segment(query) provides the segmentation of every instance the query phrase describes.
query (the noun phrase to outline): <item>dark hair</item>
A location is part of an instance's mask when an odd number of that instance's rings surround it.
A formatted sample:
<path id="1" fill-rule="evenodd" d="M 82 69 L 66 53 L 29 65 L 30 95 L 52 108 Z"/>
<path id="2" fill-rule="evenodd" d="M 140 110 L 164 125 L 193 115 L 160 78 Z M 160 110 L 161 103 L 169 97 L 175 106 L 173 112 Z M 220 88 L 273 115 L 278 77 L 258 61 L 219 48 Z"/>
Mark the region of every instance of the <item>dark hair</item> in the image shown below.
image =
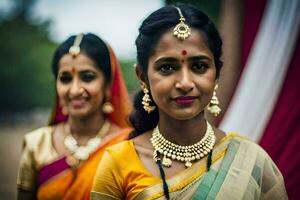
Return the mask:
<path id="1" fill-rule="evenodd" d="M 146 79 L 147 77 L 148 61 L 150 56 L 154 54 L 156 46 L 162 34 L 163 34 L 171 28 L 175 27 L 179 22 L 180 17 L 177 9 L 173 6 L 165 6 L 155 11 L 145 19 L 139 29 L 139 34 L 135 42 L 137 49 L 137 62 L 141 72 Z M 176 5 L 179 7 L 186 20 L 185 23 L 197 30 L 201 31 L 209 48 L 212 51 L 214 58 L 216 70 L 216 78 L 218 78 L 223 64 L 220 59 L 222 52 L 222 40 L 214 24 L 205 13 L 190 5 L 185 4 Z M 157 109 L 149 114 L 145 112 L 141 104 L 143 95 L 143 91 L 139 91 L 135 97 L 134 104 L 135 111 L 130 116 L 130 121 L 136 130 L 130 135 L 133 137 L 153 128 L 157 125 L 159 117 Z M 154 104 L 156 103 L 152 102 L 150 103 Z"/>
<path id="2" fill-rule="evenodd" d="M 94 34 L 90 33 L 86 34 L 85 33 L 80 44 L 80 48 L 81 52 L 82 52 L 96 63 L 96 67 L 102 71 L 105 77 L 106 82 L 110 82 L 111 80 L 111 69 L 110 56 L 108 48 L 104 41 Z M 76 36 L 74 35 L 65 40 L 63 43 L 62 42 L 56 50 L 53 58 L 52 69 L 52 70 L 56 78 L 58 74 L 58 65 L 60 60 L 64 55 L 69 53 L 70 46 L 71 47 L 74 43 L 74 41 Z"/>

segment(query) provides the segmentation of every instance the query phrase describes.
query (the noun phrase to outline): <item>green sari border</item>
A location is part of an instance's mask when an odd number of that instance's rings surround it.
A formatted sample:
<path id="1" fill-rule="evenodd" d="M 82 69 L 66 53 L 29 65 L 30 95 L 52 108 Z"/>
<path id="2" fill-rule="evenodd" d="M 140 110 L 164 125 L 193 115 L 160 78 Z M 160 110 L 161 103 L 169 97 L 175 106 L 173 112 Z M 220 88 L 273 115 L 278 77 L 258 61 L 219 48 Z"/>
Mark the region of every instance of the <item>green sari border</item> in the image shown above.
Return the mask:
<path id="1" fill-rule="evenodd" d="M 194 181 L 202 175 L 207 171 L 206 162 L 207 164 L 207 157 L 203 158 L 205 159 L 202 159 L 196 163 L 190 168 L 186 169 L 178 174 L 168 179 L 167 178 L 167 182 L 169 187 L 169 192 L 174 192 L 179 190 L 183 188 Z M 227 149 L 230 142 L 232 138 L 243 138 L 243 137 L 239 135 L 234 133 L 230 133 L 220 140 L 220 141 L 214 148 L 212 158 L 212 165 L 225 155 Z M 164 195 L 162 189 L 162 182 L 161 182 L 157 184 L 149 187 L 144 190 L 138 194 L 134 197 L 134 200 L 155 199 L 156 199 L 163 196 Z"/>
<path id="2" fill-rule="evenodd" d="M 193 200 L 215 199 L 218 192 L 224 180 L 234 158 L 238 150 L 240 143 L 240 142 L 236 140 L 232 140 L 228 147 L 227 153 L 226 154 L 223 159 L 219 172 L 216 171 L 211 169 L 204 177 L 203 181 L 199 185 L 195 194 L 193 197 Z"/>

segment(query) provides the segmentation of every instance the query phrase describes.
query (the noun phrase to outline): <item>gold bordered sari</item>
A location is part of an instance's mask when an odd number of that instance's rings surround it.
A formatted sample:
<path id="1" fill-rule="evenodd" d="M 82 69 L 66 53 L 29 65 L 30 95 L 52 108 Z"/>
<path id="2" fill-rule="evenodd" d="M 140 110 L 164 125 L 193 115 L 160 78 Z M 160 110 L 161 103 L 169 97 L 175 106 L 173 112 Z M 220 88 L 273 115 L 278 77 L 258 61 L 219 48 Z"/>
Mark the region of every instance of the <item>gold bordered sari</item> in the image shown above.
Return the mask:
<path id="1" fill-rule="evenodd" d="M 212 157 L 213 164 L 208 172 L 206 166 L 206 158 L 199 161 L 189 168 L 172 177 L 167 179 L 171 199 L 239 199 L 287 199 L 282 175 L 273 162 L 264 150 L 256 144 L 236 134 L 229 134 L 220 142 L 214 147 Z M 135 151 L 132 141 L 126 141 L 108 148 L 99 165 L 92 190 L 91 199 L 133 199 L 137 200 L 148 199 L 164 199 L 162 183 L 160 179 L 151 175 L 141 164 Z M 125 153 L 127 158 L 120 159 Z"/>
<path id="2" fill-rule="evenodd" d="M 41 128 L 25 135 L 23 152 L 20 165 L 20 170 L 17 183 L 19 188 L 28 191 L 36 191 L 37 195 L 37 199 L 89 199 L 93 178 L 98 164 L 104 152 L 105 148 L 122 141 L 127 138 L 131 129 L 128 128 L 123 130 L 117 134 L 112 136 L 100 145 L 96 151 L 92 153 L 88 159 L 80 164 L 77 168 L 72 169 L 67 163 L 66 156 L 59 156 L 53 146 L 52 140 L 53 126 L 49 126 L 47 127 Z"/>
<path id="3" fill-rule="evenodd" d="M 122 75 L 119 64 L 112 49 L 107 45 L 109 52 L 112 71 L 111 98 L 111 102 L 115 111 L 107 116 L 110 121 L 123 129 L 120 132 L 113 135 L 109 135 L 98 148 L 86 161 L 82 162 L 78 168 L 73 169 L 66 163 L 66 156 L 58 155 L 53 144 L 53 130 L 58 123 L 65 122 L 68 117 L 63 114 L 61 106 L 57 103 L 59 97 L 55 97 L 57 101 L 50 121 L 49 126 L 38 129 L 25 135 L 23 145 L 23 150 L 20 162 L 20 166 L 17 181 L 18 188 L 27 191 L 35 193 L 38 199 L 67 199 L 74 200 L 89 199 L 92 185 L 92 181 L 99 162 L 106 147 L 122 141 L 128 138 L 128 135 L 131 130 L 126 123 L 126 118 L 131 111 L 131 105 L 127 90 Z"/>

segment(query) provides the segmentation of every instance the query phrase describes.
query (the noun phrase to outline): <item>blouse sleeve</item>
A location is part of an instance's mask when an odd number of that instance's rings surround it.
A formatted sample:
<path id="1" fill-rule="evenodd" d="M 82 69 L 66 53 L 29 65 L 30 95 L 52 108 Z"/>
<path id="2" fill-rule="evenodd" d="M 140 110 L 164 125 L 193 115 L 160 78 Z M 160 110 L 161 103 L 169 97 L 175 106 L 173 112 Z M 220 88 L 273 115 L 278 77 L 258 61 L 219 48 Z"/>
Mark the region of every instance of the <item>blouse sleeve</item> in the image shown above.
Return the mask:
<path id="1" fill-rule="evenodd" d="M 33 152 L 30 147 L 29 142 L 26 138 L 26 136 L 25 135 L 23 142 L 23 148 L 20 160 L 20 162 L 17 180 L 17 185 L 19 189 L 22 189 L 28 191 L 35 191 L 36 187 L 36 174 L 37 174 L 34 163 L 34 159 Z"/>
<path id="2" fill-rule="evenodd" d="M 122 188 L 123 182 L 120 166 L 118 166 L 118 161 L 113 157 L 112 153 L 108 150 L 106 150 L 98 166 L 95 177 L 94 178 L 93 186 L 91 194 L 91 198 L 92 200 L 103 199 L 115 200 L 116 199 L 124 199 L 124 193 Z"/>
<path id="3" fill-rule="evenodd" d="M 268 154 L 264 164 L 262 180 L 261 193 L 261 199 L 274 199 L 274 200 L 278 199 L 283 200 L 288 199 L 284 183 L 284 180 L 282 175 L 280 171 L 270 157 L 269 158 Z"/>

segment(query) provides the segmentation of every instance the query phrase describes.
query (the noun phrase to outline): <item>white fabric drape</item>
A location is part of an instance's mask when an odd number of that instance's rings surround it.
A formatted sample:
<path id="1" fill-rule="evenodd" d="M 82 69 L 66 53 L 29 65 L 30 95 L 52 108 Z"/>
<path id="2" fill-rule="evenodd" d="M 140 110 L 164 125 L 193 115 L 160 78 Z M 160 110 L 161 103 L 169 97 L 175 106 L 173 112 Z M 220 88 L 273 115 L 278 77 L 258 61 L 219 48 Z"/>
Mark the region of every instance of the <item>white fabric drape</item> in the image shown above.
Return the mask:
<path id="1" fill-rule="evenodd" d="M 298 34 L 300 17 L 300 0 L 269 0 L 266 6 L 265 13 L 263 17 L 250 53 L 243 73 L 234 96 L 228 109 L 219 127 L 227 132 L 237 132 L 257 141 L 260 137 L 271 115 L 283 82 L 285 78 L 285 74 L 288 68 Z"/>

